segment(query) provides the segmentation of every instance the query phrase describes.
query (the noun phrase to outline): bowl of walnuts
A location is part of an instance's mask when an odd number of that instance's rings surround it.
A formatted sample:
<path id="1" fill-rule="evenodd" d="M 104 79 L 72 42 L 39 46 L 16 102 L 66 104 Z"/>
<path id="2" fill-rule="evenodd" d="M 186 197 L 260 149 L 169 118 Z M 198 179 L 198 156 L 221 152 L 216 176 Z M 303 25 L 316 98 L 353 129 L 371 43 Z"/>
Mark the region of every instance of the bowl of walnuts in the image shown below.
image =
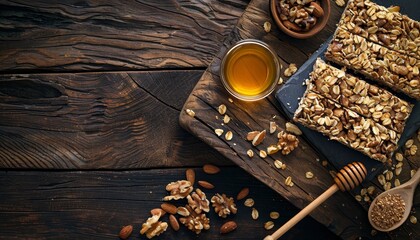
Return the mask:
<path id="1" fill-rule="evenodd" d="M 271 12 L 274 19 L 279 28 L 285 33 L 295 38 L 301 39 L 305 39 L 313 36 L 322 30 L 327 23 L 330 15 L 330 0 L 271 0 L 270 5 Z"/>

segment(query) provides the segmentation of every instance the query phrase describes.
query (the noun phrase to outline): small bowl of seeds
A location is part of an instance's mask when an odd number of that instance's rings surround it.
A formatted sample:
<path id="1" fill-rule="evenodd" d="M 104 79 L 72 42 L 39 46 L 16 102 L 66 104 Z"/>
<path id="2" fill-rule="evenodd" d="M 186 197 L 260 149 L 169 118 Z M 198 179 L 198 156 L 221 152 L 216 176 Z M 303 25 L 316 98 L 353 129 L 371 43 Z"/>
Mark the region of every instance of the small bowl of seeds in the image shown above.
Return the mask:
<path id="1" fill-rule="evenodd" d="M 295 38 L 304 39 L 311 37 L 320 32 L 327 24 L 330 14 L 330 0 L 271 0 L 270 7 L 272 15 L 278 27 L 286 34 Z"/>

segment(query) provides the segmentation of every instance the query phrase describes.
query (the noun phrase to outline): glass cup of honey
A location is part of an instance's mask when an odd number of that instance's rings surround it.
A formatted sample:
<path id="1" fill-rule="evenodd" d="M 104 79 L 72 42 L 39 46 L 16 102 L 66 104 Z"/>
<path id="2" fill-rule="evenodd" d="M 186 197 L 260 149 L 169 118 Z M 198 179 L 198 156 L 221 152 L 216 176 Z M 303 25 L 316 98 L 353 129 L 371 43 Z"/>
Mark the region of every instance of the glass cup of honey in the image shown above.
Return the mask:
<path id="1" fill-rule="evenodd" d="M 270 46 L 260 40 L 250 39 L 246 39 L 238 42 L 228 50 L 221 62 L 220 73 L 221 80 L 224 86 L 229 93 L 240 100 L 249 101 L 254 101 L 262 99 L 272 93 L 276 86 L 280 75 L 280 63 L 276 53 Z"/>

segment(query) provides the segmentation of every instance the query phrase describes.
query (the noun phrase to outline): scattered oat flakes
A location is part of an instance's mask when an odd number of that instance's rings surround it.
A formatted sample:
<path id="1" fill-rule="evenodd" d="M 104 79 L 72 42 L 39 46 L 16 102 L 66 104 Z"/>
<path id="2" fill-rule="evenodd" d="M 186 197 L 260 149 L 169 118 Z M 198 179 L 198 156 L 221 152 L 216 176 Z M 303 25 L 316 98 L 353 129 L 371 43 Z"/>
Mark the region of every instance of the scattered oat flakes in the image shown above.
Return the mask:
<path id="1" fill-rule="evenodd" d="M 252 207 L 252 212 L 251 213 L 252 219 L 257 220 L 259 216 L 259 213 L 257 209 L 253 208 Z"/>
<path id="2" fill-rule="evenodd" d="M 268 33 L 269 32 L 271 31 L 271 23 L 267 21 L 266 21 L 263 26 L 264 27 L 264 31 Z"/>
<path id="3" fill-rule="evenodd" d="M 185 110 L 187 114 L 191 117 L 194 117 L 195 116 L 195 112 L 194 111 L 190 109 L 187 109 Z"/>
<path id="4" fill-rule="evenodd" d="M 226 125 L 227 124 L 230 122 L 231 118 L 226 114 L 223 119 L 223 121 Z"/>
<path id="5" fill-rule="evenodd" d="M 280 85 L 284 83 L 282 82 L 284 82 L 282 77 L 281 76 L 278 80 L 277 84 Z"/>
<path id="6" fill-rule="evenodd" d="M 227 109 L 226 105 L 222 104 L 220 106 L 219 104 L 218 110 L 219 114 L 224 115 L 225 114 Z"/>
<path id="7" fill-rule="evenodd" d="M 398 161 L 403 161 L 403 155 L 399 152 L 398 151 L 395 155 L 395 159 Z"/>
<path id="8" fill-rule="evenodd" d="M 268 221 L 264 224 L 264 228 L 267 230 L 269 230 L 273 228 L 274 226 L 274 222 L 272 221 Z"/>
<path id="9" fill-rule="evenodd" d="M 309 171 L 305 173 L 305 177 L 308 179 L 312 179 L 314 176 L 315 175 L 311 172 Z"/>
<path id="10" fill-rule="evenodd" d="M 228 141 L 232 140 L 233 136 L 233 133 L 230 131 L 228 131 L 225 135 L 225 139 Z"/>
<path id="11" fill-rule="evenodd" d="M 323 167 L 324 165 L 324 167 L 328 165 L 328 162 L 325 160 L 324 159 L 321 163 Z"/>
<path id="12" fill-rule="evenodd" d="M 247 154 L 251 159 L 254 155 L 254 154 L 253 150 L 249 149 L 248 151 L 247 149 Z"/>
<path id="13" fill-rule="evenodd" d="M 413 139 L 410 139 L 406 141 L 405 146 L 407 148 L 409 148 L 413 145 L 414 141 Z"/>
<path id="14" fill-rule="evenodd" d="M 228 97 L 228 101 L 231 103 L 233 103 L 233 99 L 229 98 Z"/>
<path id="15" fill-rule="evenodd" d="M 394 181 L 394 185 L 395 187 L 400 186 L 400 180 L 399 179 L 395 179 Z"/>
<path id="16" fill-rule="evenodd" d="M 267 152 L 264 150 L 260 150 L 259 152 L 259 156 L 262 158 L 266 158 L 267 156 Z"/>
<path id="17" fill-rule="evenodd" d="M 345 5 L 345 1 L 343 0 L 335 0 L 335 2 L 339 7 L 343 7 Z"/>
<path id="18" fill-rule="evenodd" d="M 247 198 L 244 203 L 244 206 L 249 207 L 253 207 L 254 203 L 254 200 L 251 198 Z"/>
<path id="19" fill-rule="evenodd" d="M 274 163 L 275 167 L 279 169 L 281 169 L 283 165 L 283 163 L 279 160 L 275 160 Z"/>
<path id="20" fill-rule="evenodd" d="M 223 134 L 224 130 L 222 129 L 216 129 L 214 130 L 216 135 L 219 136 L 221 136 Z"/>
<path id="21" fill-rule="evenodd" d="M 362 196 L 361 195 L 357 195 L 356 194 L 355 199 L 360 202 L 362 200 Z"/>
<path id="22" fill-rule="evenodd" d="M 414 169 L 413 168 L 410 172 L 410 177 L 412 177 L 416 174 L 416 170 Z"/>
<path id="23" fill-rule="evenodd" d="M 270 212 L 270 218 L 275 220 L 276 219 L 280 218 L 279 217 L 279 213 L 275 211 L 271 211 L 273 212 Z"/>
<path id="24" fill-rule="evenodd" d="M 285 183 L 286 185 L 292 187 L 290 186 L 294 186 L 292 185 L 293 181 L 292 183 L 292 178 L 293 177 L 289 176 L 285 179 Z"/>
<path id="25" fill-rule="evenodd" d="M 410 221 L 412 224 L 416 224 L 417 222 L 417 218 L 413 215 L 410 216 Z"/>

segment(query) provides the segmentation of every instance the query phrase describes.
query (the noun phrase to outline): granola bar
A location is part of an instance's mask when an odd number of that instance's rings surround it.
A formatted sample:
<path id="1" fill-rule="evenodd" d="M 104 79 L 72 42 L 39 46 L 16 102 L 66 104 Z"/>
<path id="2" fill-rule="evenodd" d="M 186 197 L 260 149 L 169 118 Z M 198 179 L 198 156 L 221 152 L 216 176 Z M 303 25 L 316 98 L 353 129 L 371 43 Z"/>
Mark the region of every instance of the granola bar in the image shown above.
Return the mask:
<path id="1" fill-rule="evenodd" d="M 335 35 L 325 54 L 326 58 L 329 60 L 345 66 L 363 74 L 367 77 L 380 83 L 386 85 L 394 90 L 402 92 L 411 97 L 420 100 L 420 79 L 419 75 L 420 61 L 414 57 L 410 57 L 384 47 L 378 44 L 369 41 L 362 37 L 349 32 L 340 28 L 337 28 Z"/>
<path id="2" fill-rule="evenodd" d="M 386 127 L 399 133 L 402 133 L 407 119 L 412 111 L 412 106 L 407 102 L 395 96 L 386 90 L 370 84 L 364 81 L 326 63 L 322 59 L 317 59 L 308 85 L 308 89 L 317 93 L 338 103 L 344 107 L 349 109 L 361 115 L 366 118 L 371 118 Z"/>
<path id="3" fill-rule="evenodd" d="M 351 33 L 359 35 L 373 42 L 377 43 L 390 49 L 399 52 L 404 55 L 408 55 L 420 59 L 420 39 L 419 35 L 420 23 L 404 15 L 397 11 L 393 11 L 384 7 L 374 3 L 369 0 L 354 0 L 349 2 L 347 7 L 339 23 L 338 27 L 350 31 Z"/>
<path id="4" fill-rule="evenodd" d="M 388 161 L 397 147 L 397 143 L 401 135 L 368 118 L 363 117 L 355 112 L 351 110 L 344 108 L 337 103 L 309 90 L 307 90 L 300 103 L 299 107 L 295 113 L 294 120 L 312 129 L 320 132 L 327 136 L 332 140 L 335 140 L 363 153 L 372 158 L 379 161 L 384 162 Z"/>

